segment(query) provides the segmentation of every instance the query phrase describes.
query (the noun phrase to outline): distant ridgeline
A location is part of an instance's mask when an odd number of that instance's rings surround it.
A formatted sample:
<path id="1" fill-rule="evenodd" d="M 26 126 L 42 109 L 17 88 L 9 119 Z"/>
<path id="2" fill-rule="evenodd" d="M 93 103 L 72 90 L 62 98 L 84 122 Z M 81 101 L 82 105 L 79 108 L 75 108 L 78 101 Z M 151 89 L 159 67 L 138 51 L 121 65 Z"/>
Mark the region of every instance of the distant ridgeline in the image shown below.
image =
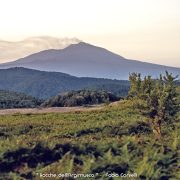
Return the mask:
<path id="1" fill-rule="evenodd" d="M 32 97 L 24 94 L 23 93 L 9 92 L 11 91 L 0 90 L 0 109 L 17 108 L 33 108 L 39 106 L 42 102 L 42 101 Z"/>
<path id="2" fill-rule="evenodd" d="M 129 73 L 136 72 L 141 73 L 141 76 L 150 75 L 154 78 L 158 77 L 160 73 L 164 73 L 166 71 L 173 73 L 175 75 L 180 74 L 180 68 L 171 67 L 134 60 L 125 58 L 106 49 L 99 47 L 84 42 L 80 42 L 76 44 L 72 44 L 64 49 L 50 49 L 39 52 L 17 60 L 16 61 L 0 64 L 0 69 L 5 69 L 15 67 L 22 67 L 30 69 L 33 69 L 50 72 L 61 72 L 72 75 L 78 77 L 86 77 L 103 78 L 124 80 L 128 80 Z M 9 52 L 12 53 L 12 50 Z"/>
<path id="3" fill-rule="evenodd" d="M 82 90 L 81 90 L 77 91 L 73 91 L 65 93 L 60 94 L 44 102 L 41 106 L 46 107 L 68 107 L 75 106 L 90 105 L 94 104 L 107 103 L 120 100 L 120 98 L 116 96 L 111 93 L 103 91 Z"/>
<path id="4" fill-rule="evenodd" d="M 89 89 L 92 90 L 104 90 L 110 92 L 119 96 L 125 96 L 129 93 L 128 92 L 130 86 L 129 81 L 123 80 L 114 80 L 99 78 L 95 78 L 83 77 L 81 78 L 58 72 L 48 72 L 29 69 L 18 67 L 20 68 L 0 69 L 0 89 L 24 93 L 40 99 L 46 99 L 55 96 L 60 93 L 75 90 Z"/>

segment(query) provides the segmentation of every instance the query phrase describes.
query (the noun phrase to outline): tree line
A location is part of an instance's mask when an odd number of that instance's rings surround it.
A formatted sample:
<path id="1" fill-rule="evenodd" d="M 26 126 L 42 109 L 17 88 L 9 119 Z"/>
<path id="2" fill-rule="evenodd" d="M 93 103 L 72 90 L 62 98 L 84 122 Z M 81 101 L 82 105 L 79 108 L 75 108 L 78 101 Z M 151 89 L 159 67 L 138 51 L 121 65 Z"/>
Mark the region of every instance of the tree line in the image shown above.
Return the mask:
<path id="1" fill-rule="evenodd" d="M 107 103 L 120 100 L 120 97 L 117 96 L 109 92 L 104 91 L 86 90 L 81 90 L 77 91 L 72 91 L 64 93 L 62 93 L 56 96 L 51 98 L 43 103 L 41 106 L 46 107 L 62 107 L 67 106 L 65 107 L 77 106 L 90 105 L 94 104 Z"/>

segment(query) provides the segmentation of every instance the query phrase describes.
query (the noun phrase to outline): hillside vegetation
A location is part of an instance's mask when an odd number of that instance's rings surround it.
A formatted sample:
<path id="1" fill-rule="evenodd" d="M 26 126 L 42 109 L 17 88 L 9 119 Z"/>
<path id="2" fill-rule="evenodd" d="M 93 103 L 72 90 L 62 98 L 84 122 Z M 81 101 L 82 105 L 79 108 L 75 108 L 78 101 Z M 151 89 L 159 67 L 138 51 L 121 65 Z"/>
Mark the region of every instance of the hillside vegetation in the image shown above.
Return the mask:
<path id="1" fill-rule="evenodd" d="M 174 85 L 175 77 L 168 73 L 155 81 L 149 77 L 141 78 L 140 74 L 132 73 L 130 76 L 131 87 L 129 92 L 128 99 L 119 101 L 119 103 L 106 105 L 103 109 L 89 111 L 62 113 L 34 114 L 28 114 L 24 115 L 20 114 L 0 116 L 0 175 L 1 179 L 40 179 L 44 177 L 48 178 L 58 176 L 60 173 L 61 177 L 53 179 L 63 179 L 61 174 L 70 173 L 72 177 L 64 177 L 64 179 L 72 179 L 80 174 L 89 175 L 95 179 L 116 179 L 111 177 L 115 175 L 129 179 L 157 179 L 161 180 L 176 179 L 180 179 L 180 175 L 179 171 L 180 165 L 180 122 L 179 99 L 178 88 Z"/>
<path id="2" fill-rule="evenodd" d="M 52 98 L 44 102 L 41 106 L 46 107 L 66 107 L 87 105 L 97 104 L 115 102 L 113 101 L 118 101 L 120 98 L 116 96 L 111 93 L 103 91 L 84 90 L 78 90 L 80 91 L 73 91 L 65 93 L 63 93 Z"/>
<path id="3" fill-rule="evenodd" d="M 119 80 L 115 80 L 96 78 L 88 78 L 84 77 L 80 78 L 66 74 L 57 72 L 46 72 L 23 68 L 12 68 L 8 69 L 0 69 L 0 89 L 7 90 L 24 93 L 40 99 L 46 99 L 56 95 L 62 92 L 65 92 L 73 90 L 91 89 L 92 90 L 102 90 L 109 91 L 117 95 L 122 96 L 126 96 L 128 92 L 129 88 L 129 82 L 127 81 Z"/>
<path id="4" fill-rule="evenodd" d="M 42 101 L 32 97 L 24 94 L 23 93 L 9 92 L 11 91 L 0 90 L 0 109 L 18 108 L 33 108 L 39 106 L 42 102 Z"/>
<path id="5" fill-rule="evenodd" d="M 120 102 L 117 106 L 109 106 L 101 110 L 88 112 L 62 113 L 45 114 L 37 115 L 22 115 L 0 116 L 0 125 L 1 129 L 0 140 L 0 170 L 1 178 L 8 178 L 23 177 L 26 179 L 40 179 L 36 173 L 64 173 L 68 172 L 73 173 L 94 173 L 98 178 L 109 179 L 104 175 L 107 173 L 137 173 L 138 177 L 144 179 L 157 179 L 170 178 L 179 179 L 178 168 L 180 164 L 179 158 L 180 141 L 178 140 L 180 135 L 180 121 L 175 121 L 175 128 L 173 131 L 164 126 L 163 129 L 164 136 L 160 139 L 156 138 L 151 129 L 148 118 L 143 115 L 136 106 L 137 101 L 128 100 Z"/>

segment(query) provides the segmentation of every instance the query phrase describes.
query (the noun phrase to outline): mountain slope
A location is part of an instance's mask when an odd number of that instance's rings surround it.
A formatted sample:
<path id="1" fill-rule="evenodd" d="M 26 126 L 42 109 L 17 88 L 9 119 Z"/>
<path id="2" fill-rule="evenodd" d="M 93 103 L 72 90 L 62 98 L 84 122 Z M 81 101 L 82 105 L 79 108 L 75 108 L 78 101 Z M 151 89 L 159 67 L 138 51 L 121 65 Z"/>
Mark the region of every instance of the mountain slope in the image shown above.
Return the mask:
<path id="1" fill-rule="evenodd" d="M 175 74 L 180 74 L 180 68 L 176 68 L 159 65 L 132 60 L 126 59 L 123 57 L 113 53 L 105 49 L 98 47 L 83 42 L 79 42 L 81 43 L 71 45 L 64 49 L 60 50 L 48 50 L 37 53 L 18 60 L 13 62 L 0 65 L 0 68 L 21 67 L 46 71 L 52 71 L 61 72 L 69 74 L 80 77 L 92 77 L 116 79 L 128 79 L 129 73 L 134 72 L 139 72 L 143 75 L 151 75 L 156 78 L 160 73 L 162 73 L 167 70 Z"/>
<path id="2" fill-rule="evenodd" d="M 34 53 L 49 49 L 62 49 L 72 44 L 78 43 L 81 41 L 75 38 L 57 38 L 46 36 L 42 36 L 40 37 L 31 37 L 21 41 L 15 42 L 11 42 L 0 40 L 0 63 L 19 59 Z"/>
<path id="3" fill-rule="evenodd" d="M 7 90 L 9 90 L 17 92 L 22 92 L 38 98 L 43 98 L 45 99 L 63 92 L 74 90 L 79 90 L 87 88 L 89 89 L 100 90 L 105 90 L 110 91 L 116 94 L 121 96 L 126 95 L 129 88 L 129 82 L 127 81 L 110 80 L 106 79 L 90 78 L 79 78 L 62 73 L 56 72 L 46 72 L 34 70 L 23 68 L 11 68 L 9 69 L 0 69 L 0 89 Z"/>

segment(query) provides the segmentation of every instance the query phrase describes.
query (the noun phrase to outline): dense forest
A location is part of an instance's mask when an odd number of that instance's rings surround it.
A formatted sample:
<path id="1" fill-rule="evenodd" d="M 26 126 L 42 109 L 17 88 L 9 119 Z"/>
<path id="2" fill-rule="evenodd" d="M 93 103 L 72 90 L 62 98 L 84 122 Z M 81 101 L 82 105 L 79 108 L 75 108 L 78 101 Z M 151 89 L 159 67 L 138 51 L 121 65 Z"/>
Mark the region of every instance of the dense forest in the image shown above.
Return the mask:
<path id="1" fill-rule="evenodd" d="M 18 108 L 33 108 L 39 106 L 42 102 L 43 101 L 35 98 L 22 93 L 10 92 L 11 91 L 0 90 L 0 109 Z"/>
<path id="2" fill-rule="evenodd" d="M 58 95 L 48 99 L 44 101 L 25 94 L 23 93 L 19 93 L 10 91 L 0 90 L 0 109 L 21 108 L 27 108 L 46 107 L 67 107 L 76 106 L 89 105 L 105 103 L 114 102 L 112 101 L 117 101 L 121 98 L 109 92 L 103 91 L 87 90 L 71 91 L 63 93 L 61 93 Z"/>
<path id="3" fill-rule="evenodd" d="M 40 99 L 46 99 L 55 96 L 59 93 L 64 92 L 75 90 L 87 89 L 98 90 L 103 90 L 108 91 L 120 96 L 126 96 L 128 92 L 129 88 L 129 81 L 119 80 L 114 80 L 98 78 L 93 78 L 83 77 L 81 78 L 62 73 L 56 72 L 46 72 L 23 68 L 12 68 L 8 69 L 0 69 L 0 89 L 7 90 L 24 93 Z"/>
<path id="4" fill-rule="evenodd" d="M 83 90 L 78 90 L 80 91 L 73 91 L 65 93 L 63 93 L 52 98 L 46 101 L 42 104 L 42 106 L 47 107 L 59 107 L 68 106 L 66 107 L 75 106 L 90 105 L 94 104 L 107 103 L 120 100 L 120 98 L 116 96 L 111 93 L 103 91 L 84 90 Z"/>

